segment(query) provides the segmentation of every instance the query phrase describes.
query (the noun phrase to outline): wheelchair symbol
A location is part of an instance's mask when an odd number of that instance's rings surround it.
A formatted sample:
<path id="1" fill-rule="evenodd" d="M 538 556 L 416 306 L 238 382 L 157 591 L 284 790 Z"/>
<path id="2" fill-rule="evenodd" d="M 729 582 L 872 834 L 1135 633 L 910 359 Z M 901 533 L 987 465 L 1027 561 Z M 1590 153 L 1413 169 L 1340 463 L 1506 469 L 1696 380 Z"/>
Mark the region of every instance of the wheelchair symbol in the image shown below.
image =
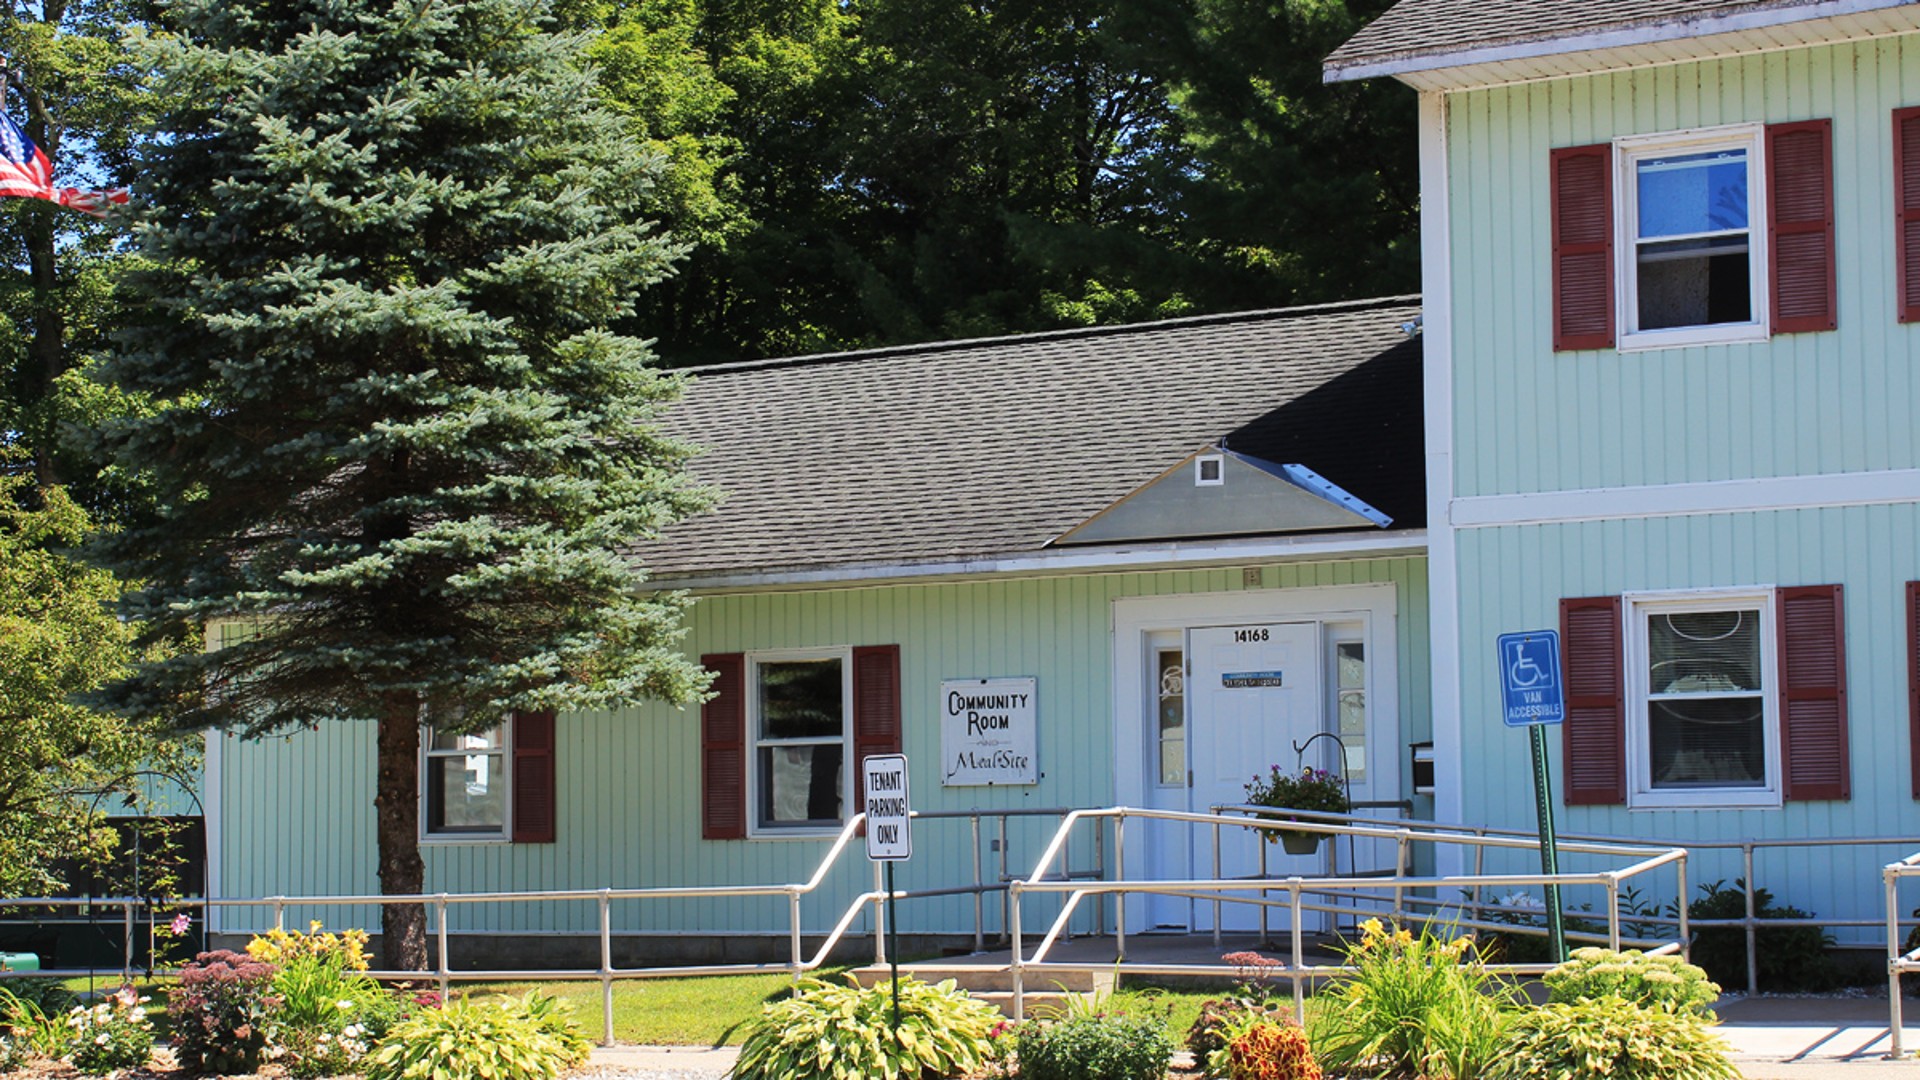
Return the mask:
<path id="1" fill-rule="evenodd" d="M 1524 641 L 1514 641 L 1509 643 L 1512 658 L 1508 669 L 1510 685 L 1516 689 L 1527 689 L 1543 683 L 1552 683 L 1552 673 L 1540 666 L 1526 648 Z"/>

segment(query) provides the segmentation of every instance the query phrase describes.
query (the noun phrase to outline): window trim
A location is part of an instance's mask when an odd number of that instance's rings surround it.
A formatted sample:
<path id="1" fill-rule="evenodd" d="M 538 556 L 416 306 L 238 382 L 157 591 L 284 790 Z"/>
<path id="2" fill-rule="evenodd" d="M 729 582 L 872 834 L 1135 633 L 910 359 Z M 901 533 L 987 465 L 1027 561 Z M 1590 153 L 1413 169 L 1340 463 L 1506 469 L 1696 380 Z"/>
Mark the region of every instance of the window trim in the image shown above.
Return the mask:
<path id="1" fill-rule="evenodd" d="M 853 664 L 853 646 L 833 646 L 745 651 L 743 681 L 745 732 L 744 749 L 746 757 L 747 839 L 758 840 L 809 839 L 838 836 L 855 804 L 853 785 L 858 765 L 855 755 Z M 831 826 L 772 826 L 763 824 L 759 817 L 763 780 L 759 768 L 759 751 L 764 742 L 760 736 L 760 696 L 758 692 L 758 667 L 764 662 L 811 661 L 835 659 L 841 662 L 842 724 L 841 743 L 843 750 L 841 817 Z M 829 738 L 799 740 L 773 740 L 769 745 L 828 745 Z"/>
<path id="2" fill-rule="evenodd" d="M 1783 806 L 1785 780 L 1781 736 L 1777 590 L 1770 586 L 1624 593 L 1622 608 L 1626 622 L 1623 644 L 1627 804 L 1631 810 L 1770 808 Z M 1767 785 L 1759 788 L 1699 788 L 1661 791 L 1653 788 L 1650 773 L 1648 642 L 1647 627 L 1651 613 L 1725 610 L 1737 607 L 1758 612 L 1763 746 Z"/>
<path id="3" fill-rule="evenodd" d="M 1769 212 L 1766 159 L 1766 125 L 1758 122 L 1618 137 L 1613 140 L 1615 255 L 1614 259 L 1616 347 L 1622 353 L 1706 345 L 1762 342 L 1770 339 Z M 1638 330 L 1638 186 L 1635 182 L 1635 164 L 1645 157 L 1737 147 L 1748 153 L 1749 322 Z"/>
<path id="4" fill-rule="evenodd" d="M 514 717 L 510 715 L 503 718 L 498 726 L 502 733 L 499 750 L 487 752 L 502 758 L 501 783 L 504 792 L 502 822 L 499 831 L 434 832 L 431 828 L 428 806 L 430 773 L 428 760 L 436 754 L 431 749 L 433 724 L 423 724 L 420 731 L 420 752 L 418 756 L 418 841 L 423 846 L 503 845 L 512 843 L 514 820 Z M 448 751 L 436 756 L 461 756 L 456 752 Z"/>

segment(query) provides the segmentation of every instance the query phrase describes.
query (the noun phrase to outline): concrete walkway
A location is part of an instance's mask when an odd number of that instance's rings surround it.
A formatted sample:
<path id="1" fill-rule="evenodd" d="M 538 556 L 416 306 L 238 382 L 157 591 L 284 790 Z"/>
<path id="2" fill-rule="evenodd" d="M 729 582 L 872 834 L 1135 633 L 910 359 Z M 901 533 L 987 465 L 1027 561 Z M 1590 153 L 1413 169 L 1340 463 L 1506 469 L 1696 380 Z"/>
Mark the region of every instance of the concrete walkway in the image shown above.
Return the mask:
<path id="1" fill-rule="evenodd" d="M 1722 1020 L 1720 1032 L 1733 1047 L 1735 1058 L 1747 1080 L 1797 1080 L 1828 1076 L 1840 1080 L 1920 1080 L 1920 1060 L 1911 1056 L 1920 1046 L 1920 1001 L 1908 1000 L 1903 1035 L 1908 1061 L 1887 1061 L 1890 1044 L 1888 1002 L 1882 997 L 1850 998 L 1759 998 L 1728 1001 L 1715 1009 Z"/>

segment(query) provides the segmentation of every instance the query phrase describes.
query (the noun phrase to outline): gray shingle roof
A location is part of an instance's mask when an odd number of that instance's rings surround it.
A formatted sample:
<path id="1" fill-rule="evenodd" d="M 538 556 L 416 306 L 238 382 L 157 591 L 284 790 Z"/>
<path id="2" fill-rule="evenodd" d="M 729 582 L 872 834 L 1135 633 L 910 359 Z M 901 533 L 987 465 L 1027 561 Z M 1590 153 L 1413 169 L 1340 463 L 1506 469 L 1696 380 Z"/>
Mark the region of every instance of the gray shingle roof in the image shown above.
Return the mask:
<path id="1" fill-rule="evenodd" d="M 745 571 L 1031 553 L 1214 439 L 1267 461 L 1302 462 L 1392 516 L 1397 530 L 1423 521 L 1419 346 L 1399 329 L 1418 314 L 1417 297 L 1395 299 L 699 368 L 685 395 L 662 419 L 666 430 L 705 449 L 692 472 L 726 493 L 717 511 L 676 525 L 636 551 L 657 578 L 682 578 Z"/>
<path id="2" fill-rule="evenodd" d="M 1585 36 L 1640 27 L 1672 26 L 1723 16 L 1805 7 L 1810 16 L 1826 13 L 1823 5 L 1805 0 L 1401 0 L 1326 58 L 1326 67 L 1331 76 L 1344 69 L 1391 60 Z"/>

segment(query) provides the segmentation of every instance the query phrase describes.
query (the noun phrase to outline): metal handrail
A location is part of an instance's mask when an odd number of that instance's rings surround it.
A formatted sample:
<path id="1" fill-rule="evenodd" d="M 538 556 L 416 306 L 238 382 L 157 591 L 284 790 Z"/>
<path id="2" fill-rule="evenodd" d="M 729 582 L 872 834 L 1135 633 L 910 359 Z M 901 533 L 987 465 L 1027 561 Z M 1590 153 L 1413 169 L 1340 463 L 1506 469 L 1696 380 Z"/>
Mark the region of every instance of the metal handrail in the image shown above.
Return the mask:
<path id="1" fill-rule="evenodd" d="M 1744 899 L 1743 917 L 1736 919 L 1690 918 L 1692 928 L 1739 928 L 1744 932 L 1747 995 L 1758 995 L 1758 935 L 1760 928 L 1878 928 L 1882 920 L 1869 918 L 1760 918 L 1758 912 L 1755 865 L 1757 851 L 1805 847 L 1847 847 L 1880 846 L 1910 849 L 1920 845 L 1920 837 L 1896 836 L 1820 836 L 1768 838 L 1755 837 L 1727 840 L 1685 840 L 1685 847 L 1692 851 L 1741 851 L 1743 872 L 1737 882 Z M 1407 828 L 1523 838 L 1530 847 L 1536 834 L 1524 829 L 1411 820 L 1402 822 Z M 1222 804 L 1213 809 L 1265 816 L 1303 816 L 1331 822 L 1372 820 L 1362 816 L 1245 805 Z M 1560 832 L 1561 850 L 1573 850 L 1564 841 L 1666 845 L 1670 842 L 1654 838 L 1605 834 Z M 1633 922 L 1672 925 L 1682 921 L 1674 916 L 1635 914 Z M 1469 902 L 1438 905 L 1482 911 L 1493 909 L 1475 892 Z M 1476 853 L 1476 869 L 1483 865 L 1484 849 Z M 1430 903 L 1423 898 L 1408 898 L 1410 902 Z M 1685 899 L 1678 907 L 1684 912 Z"/>
<path id="2" fill-rule="evenodd" d="M 1562 845 L 1562 850 L 1639 858 L 1623 868 L 1579 873 L 1535 874 L 1408 875 L 1403 857 L 1391 877 L 1373 878 L 1299 876 L 1178 880 L 1127 879 L 1124 868 L 1124 823 L 1130 817 L 1206 826 L 1246 829 L 1257 834 L 1283 829 L 1395 840 L 1403 851 L 1409 842 L 1507 848 L 1538 846 L 1509 839 L 1460 831 L 1269 818 L 1265 814 L 1241 815 L 1119 807 L 1073 812 L 1065 817 L 1028 878 L 1012 882 L 1012 953 L 1010 969 L 1015 1019 L 1024 1019 L 1026 971 L 1034 970 L 1097 972 L 1123 966 L 1129 973 L 1171 975 L 1220 973 L 1222 965 L 1133 964 L 1126 961 L 1124 903 L 1117 905 L 1116 959 L 1112 965 L 1055 961 L 1046 959 L 1081 901 L 1089 896 L 1147 894 L 1213 897 L 1217 909 L 1224 903 L 1256 905 L 1262 912 L 1263 939 L 1266 911 L 1284 906 L 1290 917 L 1290 958 L 1272 973 L 1291 980 L 1297 1020 L 1305 1024 L 1305 986 L 1310 979 L 1355 971 L 1350 965 L 1310 965 L 1305 962 L 1303 912 L 1337 909 L 1306 901 L 1306 895 L 1393 890 L 1395 919 L 1401 916 L 1406 890 L 1450 886 L 1474 889 L 1497 885 L 1595 885 L 1607 889 L 1607 945 L 1617 951 L 1624 941 L 1618 904 L 1621 882 L 1670 864 L 1676 866 L 1679 935 L 1676 941 L 1658 943 L 1654 951 L 1686 953 L 1689 930 L 1686 907 L 1688 849 L 1577 840 Z M 1112 819 L 1116 834 L 1117 878 L 1079 885 L 1051 877 L 1049 871 L 1064 849 L 1066 836 L 1082 820 Z M 1066 893 L 1067 900 L 1030 959 L 1025 953 L 1020 898 L 1028 892 Z M 1545 971 L 1547 964 L 1497 965 L 1498 971 Z M 1259 898 L 1224 895 L 1259 888 Z M 1285 901 L 1267 899 L 1268 892 L 1285 890 Z"/>
<path id="3" fill-rule="evenodd" d="M 287 908 L 425 904 L 433 909 L 434 966 L 430 971 L 370 970 L 368 976 L 389 980 L 432 979 L 444 997 L 453 981 L 543 981 L 592 978 L 602 982 L 603 1046 L 613 1043 L 612 988 L 618 980 L 785 971 L 796 979 L 823 966 L 865 908 L 873 906 L 876 962 L 885 962 L 882 905 L 888 894 L 877 887 L 854 896 L 812 955 L 803 953 L 801 899 L 821 888 L 864 825 L 865 814 L 856 814 L 843 825 L 806 881 L 783 884 L 537 890 L 448 893 L 275 896 L 242 898 L 184 897 L 0 897 L 0 907 L 118 908 L 123 935 L 121 978 L 131 983 L 134 975 L 136 914 L 160 907 L 208 912 L 222 908 L 271 908 L 275 929 L 284 929 Z M 613 965 L 611 904 L 616 900 L 787 897 L 789 913 L 789 961 L 782 963 L 751 963 L 620 968 Z M 453 970 L 450 961 L 448 909 L 460 905 L 587 900 L 598 904 L 599 965 L 594 969 Z M 975 851 L 973 884 L 892 893 L 896 899 L 972 894 L 975 898 L 975 938 L 977 951 L 984 938 L 984 894 L 1009 889 L 1007 819 L 1064 816 L 1067 809 L 1021 808 L 914 812 L 913 817 L 927 820 L 970 819 Z M 980 828 L 983 817 L 999 819 L 1000 880 L 991 884 L 981 879 Z M 29 977 L 74 977 L 95 974 L 88 969 L 0 972 L 0 980 Z M 1069 878 L 1104 877 L 1104 849 L 1096 836 L 1094 870 L 1070 872 Z"/>
<path id="4" fill-rule="evenodd" d="M 1920 876 L 1920 851 L 1903 859 L 1885 866 L 1882 871 L 1885 907 L 1884 916 L 1889 987 L 1890 1033 L 1889 1059 L 1899 1059 L 1905 1056 L 1903 1029 L 1902 974 L 1920 971 L 1920 948 L 1908 951 L 1899 935 L 1901 925 L 1898 887 L 1901 879 Z"/>

